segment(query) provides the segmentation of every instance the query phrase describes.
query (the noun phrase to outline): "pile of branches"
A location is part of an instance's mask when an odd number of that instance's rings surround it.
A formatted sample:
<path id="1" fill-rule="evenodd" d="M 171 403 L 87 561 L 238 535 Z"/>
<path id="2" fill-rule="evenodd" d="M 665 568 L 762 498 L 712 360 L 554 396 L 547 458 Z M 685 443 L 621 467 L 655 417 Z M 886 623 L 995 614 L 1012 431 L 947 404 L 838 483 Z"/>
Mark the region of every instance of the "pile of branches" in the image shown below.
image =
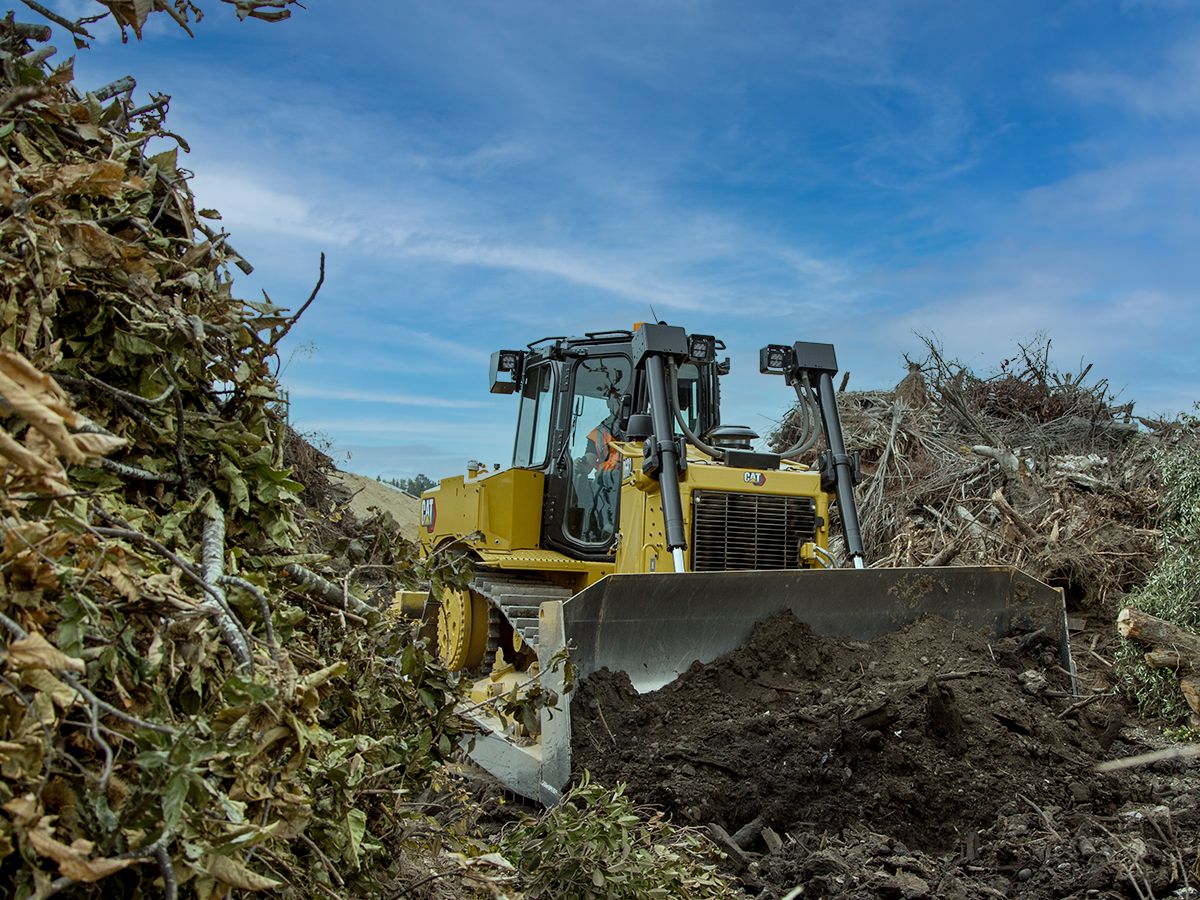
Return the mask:
<path id="1" fill-rule="evenodd" d="M 365 895 L 401 878 L 402 849 L 422 835 L 421 794 L 434 786 L 458 738 L 458 684 L 404 627 L 390 627 L 360 579 L 368 568 L 402 582 L 420 574 L 407 546 L 382 524 L 372 525 L 358 564 L 333 564 L 302 504 L 302 487 L 284 463 L 289 441 L 275 379 L 278 344 L 297 318 L 270 302 L 235 298 L 228 267 L 247 268 L 209 210 L 197 209 L 175 149 L 146 150 L 177 139 L 164 127 L 167 97 L 136 108 L 130 79 L 87 93 L 74 88 L 70 61 L 50 68 L 45 26 L 15 23 L 11 14 L 0 25 L 0 487 L 0 879 L 18 897 L 109 895 L 225 897 L 234 889 L 303 897 Z M 139 26 L 148 13 L 192 5 L 110 3 L 120 22 Z"/>
<path id="2" fill-rule="evenodd" d="M 881 566 L 1009 564 L 1064 590 L 1072 608 L 1110 608 L 1117 598 L 1143 582 L 1162 552 L 1162 533 L 1158 526 L 1164 486 L 1153 453 L 1156 436 L 1174 426 L 1135 417 L 1132 403 L 1116 404 L 1106 380 L 1090 380 L 1090 365 L 1077 372 L 1056 372 L 1050 360 L 1051 341 L 1042 338 L 1025 346 L 986 377 L 947 357 L 936 341 L 926 338 L 924 358 L 909 361 L 907 376 L 891 391 L 840 391 L 837 398 L 849 450 L 860 453 L 863 479 L 856 493 L 868 563 Z M 789 447 L 800 432 L 799 415 L 793 410 L 770 439 L 776 448 Z"/>

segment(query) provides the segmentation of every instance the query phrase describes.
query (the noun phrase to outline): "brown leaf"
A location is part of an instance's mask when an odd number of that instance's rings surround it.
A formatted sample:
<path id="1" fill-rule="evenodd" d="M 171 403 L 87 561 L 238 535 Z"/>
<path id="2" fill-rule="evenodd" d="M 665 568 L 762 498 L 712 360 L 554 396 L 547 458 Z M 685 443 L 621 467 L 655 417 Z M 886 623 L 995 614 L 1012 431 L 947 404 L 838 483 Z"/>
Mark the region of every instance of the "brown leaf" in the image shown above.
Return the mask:
<path id="1" fill-rule="evenodd" d="M 258 874 L 239 861 L 230 857 L 222 856 L 210 856 L 207 869 L 209 875 L 224 883 L 241 890 L 254 891 L 268 890 L 281 887 L 282 883 L 274 879 Z"/>
<path id="2" fill-rule="evenodd" d="M 34 794 L 30 793 L 13 799 L 7 802 L 0 808 L 13 815 L 15 824 L 23 827 L 37 820 L 41 813 L 40 807 Z"/>
<path id="3" fill-rule="evenodd" d="M 135 859 L 88 858 L 94 846 L 90 841 L 78 839 L 69 846 L 53 838 L 53 816 L 41 818 L 36 827 L 25 833 L 26 842 L 40 855 L 58 862 L 60 871 L 63 875 L 76 881 L 92 883 L 139 862 Z"/>
<path id="4" fill-rule="evenodd" d="M 9 645 L 7 659 L 10 664 L 18 669 L 44 669 L 56 671 L 68 671 L 82 674 L 86 673 L 86 664 L 81 660 L 67 655 L 47 641 L 41 634 L 34 632 L 25 638 L 14 641 Z"/>

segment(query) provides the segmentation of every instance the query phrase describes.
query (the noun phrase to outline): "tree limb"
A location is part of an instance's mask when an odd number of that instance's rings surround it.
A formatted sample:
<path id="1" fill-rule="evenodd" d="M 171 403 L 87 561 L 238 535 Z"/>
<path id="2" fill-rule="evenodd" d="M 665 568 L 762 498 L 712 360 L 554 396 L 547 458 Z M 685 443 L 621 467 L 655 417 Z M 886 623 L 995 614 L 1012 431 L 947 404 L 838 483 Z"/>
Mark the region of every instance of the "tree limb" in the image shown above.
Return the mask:
<path id="1" fill-rule="evenodd" d="M 275 347 L 279 342 L 291 329 L 315 299 L 324 282 L 325 276 L 325 255 L 323 251 L 320 255 L 319 276 L 317 283 L 308 298 L 296 313 L 286 321 L 277 333 L 273 335 L 269 343 L 269 347 Z"/>

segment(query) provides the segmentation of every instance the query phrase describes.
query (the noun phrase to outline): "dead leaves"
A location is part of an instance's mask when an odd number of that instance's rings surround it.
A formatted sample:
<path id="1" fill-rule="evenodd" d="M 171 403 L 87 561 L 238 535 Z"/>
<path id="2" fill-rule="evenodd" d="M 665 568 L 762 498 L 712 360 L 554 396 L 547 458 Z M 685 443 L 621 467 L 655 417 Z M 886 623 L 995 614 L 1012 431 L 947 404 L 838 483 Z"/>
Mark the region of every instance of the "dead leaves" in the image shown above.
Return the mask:
<path id="1" fill-rule="evenodd" d="M 34 632 L 24 638 L 15 640 L 9 644 L 6 660 L 7 664 L 16 669 L 39 669 L 74 672 L 80 674 L 86 674 L 86 666 L 83 660 L 68 656 L 49 642 L 41 634 Z"/>
<path id="2" fill-rule="evenodd" d="M 214 855 L 209 857 L 207 871 L 212 877 L 231 887 L 248 891 L 258 891 L 269 890 L 280 887 L 282 883 L 274 879 L 258 874 L 242 863 L 232 857 Z"/>
<path id="3" fill-rule="evenodd" d="M 22 355 L 10 350 L 0 350 L 0 400 L 10 414 L 20 418 L 28 425 L 24 446 L 6 429 L 0 430 L 0 454 L 29 482 L 24 486 L 60 496 L 69 492 L 68 480 L 62 463 L 79 464 L 111 452 L 125 444 L 124 440 L 113 436 L 93 433 L 74 433 L 70 429 L 80 424 L 80 417 L 70 406 L 62 389 L 50 376 L 39 371 Z"/>
<path id="4" fill-rule="evenodd" d="M 69 844 L 64 843 L 55 836 L 55 816 L 42 815 L 41 805 L 33 793 L 12 799 L 3 805 L 3 810 L 11 816 L 17 833 L 36 854 L 54 861 L 62 875 L 75 881 L 87 883 L 95 882 L 141 861 L 136 857 L 120 858 L 91 857 L 95 844 L 79 837 Z"/>

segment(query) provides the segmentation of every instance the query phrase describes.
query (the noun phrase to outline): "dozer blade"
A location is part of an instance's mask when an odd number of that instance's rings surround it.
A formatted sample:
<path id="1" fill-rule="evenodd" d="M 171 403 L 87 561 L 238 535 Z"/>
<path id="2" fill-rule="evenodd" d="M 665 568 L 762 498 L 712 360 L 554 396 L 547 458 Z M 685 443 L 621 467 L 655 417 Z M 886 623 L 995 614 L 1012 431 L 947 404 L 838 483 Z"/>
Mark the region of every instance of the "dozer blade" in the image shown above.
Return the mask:
<path id="1" fill-rule="evenodd" d="M 626 672 L 638 691 L 654 690 L 674 680 L 694 662 L 708 662 L 746 643 L 755 623 L 788 609 L 820 635 L 866 640 L 900 629 L 925 615 L 937 615 L 982 635 L 999 637 L 1041 629 L 1058 645 L 1063 669 L 1073 674 L 1062 593 L 1010 567 L 950 567 L 942 568 L 806 570 L 627 575 L 611 575 L 568 600 L 542 603 L 538 649 L 544 686 L 563 695 L 562 671 L 545 668 L 556 652 L 566 647 L 580 679 L 602 668 Z M 557 708 L 543 711 L 540 743 L 517 748 L 487 716 L 479 721 L 489 733 L 477 739 L 471 755 L 515 792 L 551 805 L 570 778 L 570 696 L 563 696 Z"/>
<path id="2" fill-rule="evenodd" d="M 1061 645 L 1064 667 L 1069 670 L 1064 603 L 1059 592 L 1014 569 L 1005 567 L 949 567 L 945 568 L 797 570 L 609 576 L 566 602 L 563 607 L 563 625 L 572 660 L 581 678 L 601 668 L 626 671 L 638 692 L 653 691 L 680 676 L 694 661 L 707 662 L 747 642 L 754 624 L 787 609 L 819 635 L 865 640 L 897 630 L 925 615 L 936 615 L 984 635 L 995 636 L 1041 628 Z"/>

